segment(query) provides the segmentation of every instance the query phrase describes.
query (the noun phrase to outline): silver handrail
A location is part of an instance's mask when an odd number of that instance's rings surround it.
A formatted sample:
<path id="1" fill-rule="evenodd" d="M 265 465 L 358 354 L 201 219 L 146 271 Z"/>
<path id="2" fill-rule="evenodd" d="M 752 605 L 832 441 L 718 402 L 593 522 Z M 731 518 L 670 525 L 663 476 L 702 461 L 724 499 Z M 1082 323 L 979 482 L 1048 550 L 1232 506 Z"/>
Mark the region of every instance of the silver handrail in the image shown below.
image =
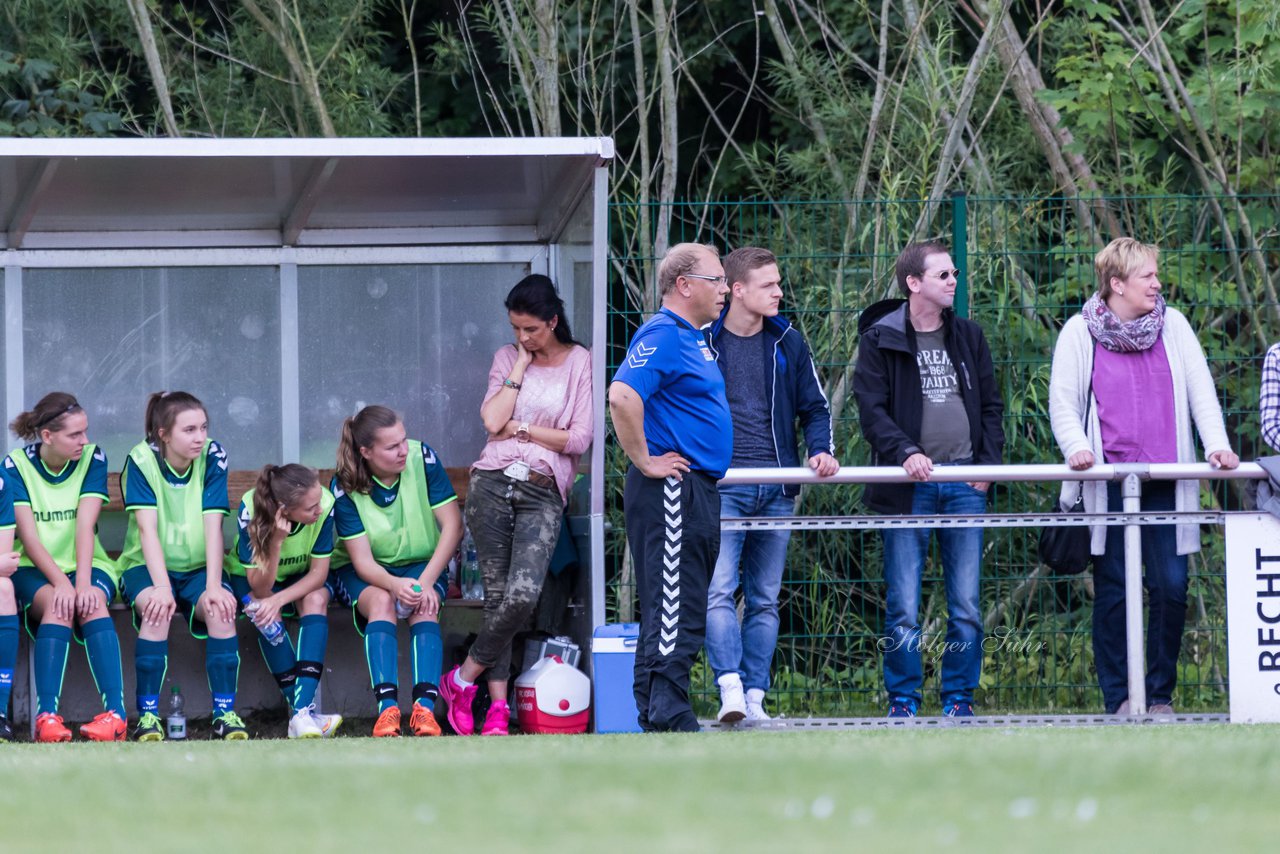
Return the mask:
<path id="1" fill-rule="evenodd" d="M 1118 481 L 1122 484 L 1123 512 L 1117 515 L 1134 520 L 1124 523 L 1125 549 L 1126 647 L 1130 710 L 1132 715 L 1144 715 L 1147 710 L 1145 694 L 1140 523 L 1136 520 L 1141 516 L 1141 485 L 1143 481 L 1253 479 L 1265 479 L 1267 474 L 1258 463 L 1242 463 L 1234 470 L 1224 470 L 1208 463 L 1172 463 L 1168 464 L 1099 464 L 1079 472 L 1063 464 L 965 465 L 934 467 L 929 479 L 933 482 L 1003 482 Z M 915 483 L 902 467 L 866 467 L 848 466 L 829 477 L 821 477 L 806 467 L 768 468 L 730 468 L 720 481 L 721 485 L 752 484 L 794 484 Z M 857 526 L 869 528 L 900 526 L 902 517 L 855 516 L 845 517 L 865 522 Z M 1029 514 L 1024 522 L 1015 515 L 1003 516 L 1003 525 L 1029 527 L 1043 525 L 1043 514 Z M 1225 519 L 1224 513 L 1211 517 L 1200 517 L 1196 522 Z"/>
<path id="2" fill-rule="evenodd" d="M 934 467 L 930 480 L 938 482 L 1038 482 L 1071 480 L 1084 481 L 1121 481 L 1131 473 L 1143 480 L 1263 479 L 1267 476 L 1258 463 L 1243 463 L 1235 470 L 1223 470 L 1206 463 L 1173 463 L 1168 464 L 1100 464 L 1079 472 L 1063 464 L 960 465 Z M 914 482 L 902 467 L 846 466 L 830 477 L 821 477 L 806 467 L 762 468 L 730 468 L 719 482 L 723 485 L 744 484 L 809 484 L 890 483 Z"/>

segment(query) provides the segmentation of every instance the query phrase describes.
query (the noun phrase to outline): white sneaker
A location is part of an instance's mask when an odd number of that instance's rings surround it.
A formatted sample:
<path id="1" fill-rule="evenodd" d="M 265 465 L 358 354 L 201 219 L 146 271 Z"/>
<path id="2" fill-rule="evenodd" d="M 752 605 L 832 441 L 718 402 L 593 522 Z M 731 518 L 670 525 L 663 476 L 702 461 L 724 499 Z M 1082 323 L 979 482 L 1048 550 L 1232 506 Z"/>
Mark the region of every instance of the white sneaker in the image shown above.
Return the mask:
<path id="1" fill-rule="evenodd" d="M 763 709 L 763 700 L 766 693 L 760 689 L 750 689 L 746 691 L 746 719 L 749 721 L 767 721 L 772 719 Z"/>
<path id="2" fill-rule="evenodd" d="M 344 719 L 340 714 L 321 714 L 313 712 L 312 717 L 321 730 L 323 737 L 328 738 L 333 737 L 342 724 Z"/>
<path id="3" fill-rule="evenodd" d="M 287 735 L 289 739 L 303 738 L 310 739 L 323 737 L 323 733 L 312 713 L 313 706 L 310 706 L 299 710 L 294 714 L 289 723 Z"/>
<path id="4" fill-rule="evenodd" d="M 768 721 L 772 718 L 763 710 L 763 701 L 765 693 L 762 689 L 753 689 L 746 690 L 746 719 L 749 721 Z"/>
<path id="5" fill-rule="evenodd" d="M 719 686 L 721 698 L 721 707 L 717 716 L 718 720 L 723 723 L 732 723 L 742 720 L 746 715 L 747 711 L 744 699 L 743 688 L 740 676 L 736 673 L 727 673 L 718 678 L 717 682 Z"/>

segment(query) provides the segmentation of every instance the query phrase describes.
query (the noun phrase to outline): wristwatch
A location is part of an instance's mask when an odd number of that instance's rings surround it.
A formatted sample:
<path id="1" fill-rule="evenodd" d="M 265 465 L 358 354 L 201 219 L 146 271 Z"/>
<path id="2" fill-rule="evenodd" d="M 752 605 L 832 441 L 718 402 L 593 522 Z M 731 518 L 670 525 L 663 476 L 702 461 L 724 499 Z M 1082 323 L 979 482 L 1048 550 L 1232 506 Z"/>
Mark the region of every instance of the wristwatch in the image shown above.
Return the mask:
<path id="1" fill-rule="evenodd" d="M 520 442 L 526 442 L 530 441 L 530 433 L 529 431 L 530 425 L 528 421 L 522 421 L 519 424 L 515 432 L 515 439 Z"/>

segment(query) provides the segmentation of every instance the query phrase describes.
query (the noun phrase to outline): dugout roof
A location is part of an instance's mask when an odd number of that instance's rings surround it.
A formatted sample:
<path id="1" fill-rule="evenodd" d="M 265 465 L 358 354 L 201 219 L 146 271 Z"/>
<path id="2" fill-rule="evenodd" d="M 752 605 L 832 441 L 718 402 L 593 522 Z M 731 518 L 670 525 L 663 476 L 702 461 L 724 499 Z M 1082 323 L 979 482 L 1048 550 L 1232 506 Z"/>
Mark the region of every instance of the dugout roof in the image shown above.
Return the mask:
<path id="1" fill-rule="evenodd" d="M 314 246 L 543 242 L 555 239 L 590 182 L 592 171 L 614 156 L 609 138 L 489 139 L 346 139 L 0 139 L 0 219 L 7 248 Z"/>

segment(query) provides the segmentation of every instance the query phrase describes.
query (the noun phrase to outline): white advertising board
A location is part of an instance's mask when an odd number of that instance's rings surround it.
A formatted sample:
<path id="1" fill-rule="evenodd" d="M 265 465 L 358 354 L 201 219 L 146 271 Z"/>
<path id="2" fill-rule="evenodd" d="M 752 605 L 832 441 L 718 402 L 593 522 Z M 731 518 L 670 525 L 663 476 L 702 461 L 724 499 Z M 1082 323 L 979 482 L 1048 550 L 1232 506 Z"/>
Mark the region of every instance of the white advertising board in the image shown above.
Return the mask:
<path id="1" fill-rule="evenodd" d="M 1230 693 L 1230 718 L 1233 723 L 1280 722 L 1280 520 L 1267 514 L 1227 515 L 1225 531 L 1228 641 Z"/>

